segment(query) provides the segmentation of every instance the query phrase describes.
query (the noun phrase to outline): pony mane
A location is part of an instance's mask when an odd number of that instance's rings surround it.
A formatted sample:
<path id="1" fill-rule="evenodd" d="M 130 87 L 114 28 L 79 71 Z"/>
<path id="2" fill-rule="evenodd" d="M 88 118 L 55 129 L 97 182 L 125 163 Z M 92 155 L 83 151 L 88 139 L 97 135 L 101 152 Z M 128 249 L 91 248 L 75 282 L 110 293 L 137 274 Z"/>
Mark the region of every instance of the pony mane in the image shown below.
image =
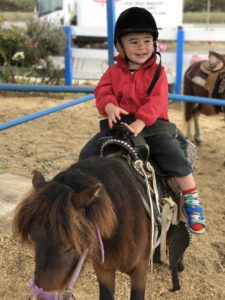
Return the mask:
<path id="1" fill-rule="evenodd" d="M 70 227 L 68 221 L 68 213 L 71 206 L 71 201 L 72 190 L 64 185 L 57 182 L 51 181 L 39 190 L 37 191 L 32 191 L 17 207 L 15 216 L 13 222 L 13 230 L 15 234 L 19 236 L 24 240 L 28 242 L 31 240 L 31 234 L 34 229 L 38 227 L 49 227 L 50 229 L 54 228 L 58 234 L 62 235 L 62 231 L 65 237 L 69 236 L 70 232 Z"/>
<path id="2" fill-rule="evenodd" d="M 80 197 L 84 197 L 85 201 L 89 201 L 87 196 L 85 200 L 85 193 L 88 188 L 101 183 L 98 179 L 76 169 L 75 167 L 59 173 L 50 181 L 45 183 L 40 189 L 32 191 L 18 206 L 16 212 L 13 222 L 13 229 L 14 235 L 19 237 L 26 242 L 32 242 L 32 238 L 39 232 L 41 227 L 47 233 L 52 233 L 56 234 L 63 244 L 75 248 L 78 253 L 80 253 L 91 244 L 97 247 L 96 230 L 96 224 L 97 224 L 103 237 L 107 237 L 111 235 L 116 225 L 117 221 L 113 206 L 110 198 L 104 188 L 104 186 L 95 201 L 86 207 L 80 209 L 76 207 L 76 202 Z"/>

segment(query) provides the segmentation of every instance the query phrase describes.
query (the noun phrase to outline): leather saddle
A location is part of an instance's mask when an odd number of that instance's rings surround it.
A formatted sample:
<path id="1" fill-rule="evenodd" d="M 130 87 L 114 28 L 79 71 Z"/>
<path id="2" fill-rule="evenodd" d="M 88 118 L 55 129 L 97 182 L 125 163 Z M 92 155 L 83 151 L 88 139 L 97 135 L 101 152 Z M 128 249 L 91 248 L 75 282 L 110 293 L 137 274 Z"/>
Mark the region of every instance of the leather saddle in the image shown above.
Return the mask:
<path id="1" fill-rule="evenodd" d="M 204 61 L 200 64 L 200 68 L 204 73 L 209 74 L 212 72 L 217 72 L 223 69 L 225 65 L 225 56 L 219 54 L 213 51 L 209 51 L 208 61 Z"/>
<path id="2" fill-rule="evenodd" d="M 125 125 L 119 123 L 114 125 L 110 131 L 112 135 L 100 138 L 101 149 L 100 156 L 120 155 L 120 156 L 129 154 L 132 160 L 140 159 L 145 162 L 149 159 L 150 150 L 142 134 L 137 137 L 133 137 L 129 132 Z"/>
<path id="3" fill-rule="evenodd" d="M 174 178 L 165 173 L 151 157 L 150 149 L 144 138 L 146 135 L 153 134 L 152 130 L 159 132 L 163 131 L 167 128 L 169 134 L 174 134 L 174 129 L 177 132 L 176 137 L 182 150 L 193 167 L 196 157 L 196 147 L 186 139 L 173 123 L 164 124 L 165 121 L 160 120 L 156 123 L 154 128 L 147 128 L 143 135 L 139 134 L 139 138 L 133 138 L 125 125 L 118 123 L 111 129 L 108 131 L 104 130 L 108 128 L 108 119 L 100 120 L 100 128 L 105 132 L 111 133 L 110 134 L 99 138 L 100 154 L 101 157 L 117 157 L 124 158 L 129 165 L 133 167 L 133 162 L 140 160 L 143 162 L 144 169 L 145 167 L 148 173 L 150 171 L 146 167 L 149 161 L 153 168 L 157 179 L 157 188 L 161 201 L 163 197 L 171 196 L 171 192 L 175 200 L 179 203 L 180 195 L 180 189 L 175 182 Z M 154 200 L 153 204 L 154 214 L 156 218 L 157 225 L 161 223 L 159 218 L 158 211 Z M 146 183 L 144 179 L 139 180 L 140 188 L 145 195 L 146 187 Z M 134 116 L 125 116 L 126 121 L 132 120 Z M 136 178 L 140 177 L 138 171 L 133 168 L 136 173 Z M 145 205 L 149 205 L 148 198 Z M 152 179 L 150 176 L 149 180 L 151 183 Z"/>
<path id="4" fill-rule="evenodd" d="M 187 75 L 188 79 L 194 83 L 202 87 L 207 91 L 208 95 L 208 97 L 212 98 L 216 87 L 216 83 L 218 82 L 218 78 L 221 82 L 221 76 L 224 77 L 225 69 L 225 56 L 224 56 L 213 51 L 210 51 L 208 60 L 200 61 L 193 64 L 190 68 L 186 75 Z M 219 93 L 220 93 L 225 90 L 224 89 L 224 84 L 220 84 L 219 87 Z"/>
<path id="5" fill-rule="evenodd" d="M 175 124 L 162 120 L 158 119 L 152 126 L 146 127 L 143 129 L 142 133 L 135 137 L 131 134 L 123 123 L 127 123 L 128 124 L 132 123 L 135 119 L 134 115 L 128 115 L 126 116 L 122 116 L 121 121 L 114 125 L 112 129 L 109 128 L 107 119 L 100 120 L 100 131 L 106 131 L 110 133 L 106 137 L 100 138 L 100 144 L 103 145 L 101 156 L 112 154 L 119 151 L 123 153 L 129 153 L 134 160 L 139 159 L 145 162 L 149 161 L 156 165 L 151 159 L 150 150 L 145 138 L 159 133 L 167 133 L 170 135 L 176 135 L 177 129 Z M 164 175 L 164 172 L 157 168 L 160 175 Z"/>
<path id="6" fill-rule="evenodd" d="M 100 149 L 100 156 L 113 156 L 117 155 L 121 156 L 129 154 L 132 160 L 136 160 L 139 159 L 145 162 L 149 161 L 155 169 L 156 174 L 162 177 L 168 177 L 158 165 L 151 157 L 151 150 L 146 142 L 145 137 L 149 137 L 152 135 L 163 132 L 169 135 L 175 136 L 182 150 L 193 167 L 195 162 L 196 156 L 196 148 L 191 142 L 186 139 L 183 135 L 177 128 L 175 124 L 165 121 L 161 120 L 157 120 L 153 126 L 147 127 L 136 137 L 130 134 L 128 130 L 123 124 L 117 123 L 113 128 L 109 130 L 108 123 L 108 119 L 100 120 L 100 127 L 101 131 L 110 133 L 99 139 Z M 133 114 L 128 116 L 123 116 L 121 121 L 130 124 L 134 118 Z"/>

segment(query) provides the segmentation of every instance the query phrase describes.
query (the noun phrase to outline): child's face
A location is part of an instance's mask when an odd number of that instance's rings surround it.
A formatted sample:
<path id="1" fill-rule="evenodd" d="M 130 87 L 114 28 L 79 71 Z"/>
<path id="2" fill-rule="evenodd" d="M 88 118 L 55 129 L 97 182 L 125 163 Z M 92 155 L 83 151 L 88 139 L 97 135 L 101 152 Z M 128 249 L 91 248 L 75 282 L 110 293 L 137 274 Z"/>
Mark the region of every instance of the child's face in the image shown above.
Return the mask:
<path id="1" fill-rule="evenodd" d="M 126 35 L 121 38 L 121 42 L 126 55 L 128 59 L 128 67 L 133 69 L 137 69 L 148 60 L 151 56 L 154 50 L 154 44 L 152 35 L 149 33 L 131 33 Z"/>

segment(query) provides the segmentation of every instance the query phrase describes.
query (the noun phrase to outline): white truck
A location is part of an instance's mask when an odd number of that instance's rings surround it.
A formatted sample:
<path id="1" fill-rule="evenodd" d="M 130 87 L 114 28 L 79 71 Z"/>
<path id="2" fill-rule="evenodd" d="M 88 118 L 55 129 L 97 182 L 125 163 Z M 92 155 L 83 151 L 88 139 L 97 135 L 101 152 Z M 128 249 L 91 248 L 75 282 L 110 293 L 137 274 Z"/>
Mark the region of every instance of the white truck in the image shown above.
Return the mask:
<path id="1" fill-rule="evenodd" d="M 35 16 L 45 21 L 53 23 L 57 25 L 71 25 L 75 22 L 76 24 L 76 14 L 77 8 L 76 10 L 77 1 L 75 0 L 36 0 L 34 12 Z"/>
<path id="2" fill-rule="evenodd" d="M 42 19 L 62 26 L 69 25 L 73 25 L 73 32 L 77 40 L 86 40 L 90 42 L 93 41 L 106 40 L 107 32 L 107 15 L 106 10 L 107 0 L 36 0 L 35 13 L 36 16 Z M 115 9 L 116 17 L 124 10 L 132 6 L 137 6 L 146 8 L 155 16 L 159 28 L 176 28 L 177 26 L 182 25 L 183 11 L 183 0 L 141 0 L 109 0 L 111 1 L 115 1 Z"/>

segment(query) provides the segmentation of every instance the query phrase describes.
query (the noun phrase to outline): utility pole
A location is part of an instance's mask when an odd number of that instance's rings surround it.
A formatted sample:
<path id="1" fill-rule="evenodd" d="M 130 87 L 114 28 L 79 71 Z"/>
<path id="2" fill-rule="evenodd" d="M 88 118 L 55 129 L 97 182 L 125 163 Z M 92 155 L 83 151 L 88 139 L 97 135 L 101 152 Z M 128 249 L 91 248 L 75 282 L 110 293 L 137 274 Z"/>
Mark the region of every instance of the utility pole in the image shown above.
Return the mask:
<path id="1" fill-rule="evenodd" d="M 207 29 L 209 29 L 210 17 L 211 4 L 211 0 L 207 0 Z"/>

